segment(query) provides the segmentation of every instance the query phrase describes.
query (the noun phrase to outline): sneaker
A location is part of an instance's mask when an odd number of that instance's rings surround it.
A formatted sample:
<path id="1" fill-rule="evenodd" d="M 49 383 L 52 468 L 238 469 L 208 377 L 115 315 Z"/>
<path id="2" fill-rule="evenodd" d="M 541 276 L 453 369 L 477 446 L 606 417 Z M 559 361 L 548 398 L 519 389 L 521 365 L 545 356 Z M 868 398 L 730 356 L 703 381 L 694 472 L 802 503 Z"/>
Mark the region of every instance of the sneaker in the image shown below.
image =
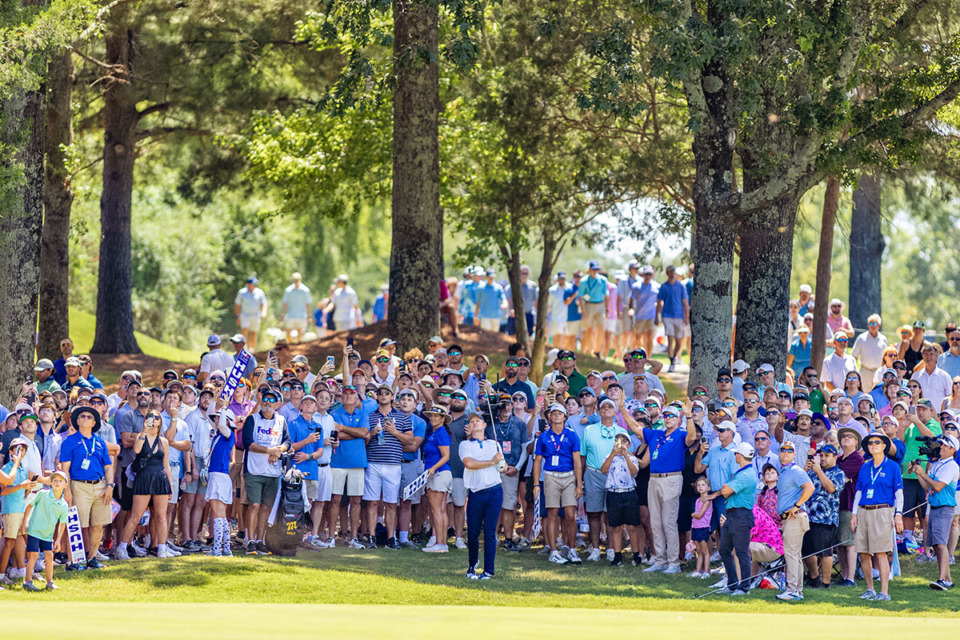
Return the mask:
<path id="1" fill-rule="evenodd" d="M 399 543 L 395 537 L 392 537 L 388 539 L 386 546 L 387 549 L 398 550 L 402 548 Z"/>
<path id="2" fill-rule="evenodd" d="M 101 551 L 98 551 L 96 558 L 102 562 L 106 562 L 110 560 L 109 556 Z M 42 560 L 42 555 L 40 559 Z"/>
<path id="3" fill-rule="evenodd" d="M 458 549 L 467 549 L 467 546 L 462 537 L 457 537 L 455 540 L 455 547 Z"/>
<path id="4" fill-rule="evenodd" d="M 712 585 L 711 586 L 712 589 L 719 589 L 726 588 L 727 582 L 727 581 L 725 577 L 720 580 Z"/>
<path id="5" fill-rule="evenodd" d="M 69 560 L 67 554 L 63 552 L 56 552 L 54 555 L 54 561 L 56 565 L 64 566 L 69 563 Z"/>
<path id="6" fill-rule="evenodd" d="M 734 591 L 729 595 L 736 597 L 749 595 L 748 594 L 748 592 L 741 589 L 738 589 Z"/>
<path id="7" fill-rule="evenodd" d="M 37 587 L 31 582 L 24 582 L 23 586 L 23 590 L 33 592 L 38 592 L 42 590 Z"/>
<path id="8" fill-rule="evenodd" d="M 935 562 L 935 559 L 929 555 L 925 553 L 918 553 L 916 557 L 916 562 L 921 563 Z"/>
<path id="9" fill-rule="evenodd" d="M 824 588 L 823 584 L 819 575 L 817 578 L 807 580 L 806 587 L 812 589 L 817 589 Z"/>
<path id="10" fill-rule="evenodd" d="M 615 556 L 614 558 L 609 561 L 609 566 L 616 566 L 618 567 L 623 565 L 622 558 L 618 558 Z"/>
<path id="11" fill-rule="evenodd" d="M 714 552 L 711 556 L 710 558 L 710 562 L 713 563 L 720 562 L 721 558 L 719 552 Z"/>
<path id="12" fill-rule="evenodd" d="M 438 552 L 438 549 L 436 544 L 432 545 L 430 545 L 426 546 L 421 549 L 423 552 L 430 553 L 434 553 Z"/>
<path id="13" fill-rule="evenodd" d="M 206 556 L 213 557 L 219 557 L 223 555 L 222 553 L 217 552 L 213 550 L 210 551 L 205 553 Z"/>
<path id="14" fill-rule="evenodd" d="M 0 585 L 6 586 L 10 586 L 14 585 L 14 581 L 9 578 L 5 573 L 0 579 Z"/>
<path id="15" fill-rule="evenodd" d="M 166 544 L 167 548 L 181 555 L 184 551 L 184 547 L 181 546 L 168 540 Z"/>
<path id="16" fill-rule="evenodd" d="M 65 568 L 66 571 L 84 571 L 88 569 L 85 564 L 70 563 Z"/>
<path id="17" fill-rule="evenodd" d="M 367 548 L 356 538 L 350 539 L 349 546 L 355 549 L 363 549 Z"/>
<path id="18" fill-rule="evenodd" d="M 954 586 L 952 582 L 949 582 L 941 579 L 939 580 L 929 582 L 929 588 L 933 590 L 945 591 L 952 588 Z"/>
<path id="19" fill-rule="evenodd" d="M 416 549 L 420 548 L 413 542 L 407 539 L 407 541 L 398 543 L 402 549 Z M 325 545 L 324 548 L 328 548 Z"/>
<path id="20" fill-rule="evenodd" d="M 437 539 L 435 536 L 431 536 L 427 542 L 426 547 L 433 547 L 437 545 Z"/>
<path id="21" fill-rule="evenodd" d="M 164 545 L 158 551 L 158 558 L 172 558 L 177 557 L 174 551 Z"/>
<path id="22" fill-rule="evenodd" d="M 554 550 L 550 552 L 548 560 L 553 563 L 561 565 L 564 565 L 568 563 L 568 560 L 561 555 L 558 551 Z"/>
<path id="23" fill-rule="evenodd" d="M 246 555 L 257 555 L 256 543 L 251 540 L 246 545 Z"/>
<path id="24" fill-rule="evenodd" d="M 655 563 L 643 570 L 644 573 L 650 573 L 663 572 L 667 568 L 663 565 Z"/>
<path id="25" fill-rule="evenodd" d="M 632 564 L 637 567 L 642 566 L 644 561 L 641 555 L 635 553 L 633 556 Z"/>
<path id="26" fill-rule="evenodd" d="M 517 551 L 522 551 L 529 548 L 531 544 L 531 541 L 522 536 L 517 544 Z"/>
<path id="27" fill-rule="evenodd" d="M 147 556 L 147 550 L 139 546 L 135 543 L 131 542 L 129 546 L 133 551 L 136 556 L 141 558 Z"/>
<path id="28" fill-rule="evenodd" d="M 375 536 L 367 536 L 361 541 L 366 549 L 375 549 L 378 547 L 377 542 Z"/>
<path id="29" fill-rule="evenodd" d="M 222 550 L 221 555 L 224 557 L 233 557 L 234 554 L 229 546 L 227 546 Z M 212 553 L 212 548 L 211 551 Z"/>
<path id="30" fill-rule="evenodd" d="M 673 575 L 681 573 L 680 566 L 672 565 L 663 570 L 664 575 Z"/>
<path id="31" fill-rule="evenodd" d="M 867 600 L 874 600 L 878 594 L 872 589 L 867 589 L 860 595 L 860 599 Z"/>
<path id="32" fill-rule="evenodd" d="M 855 581 L 847 579 L 843 579 L 834 584 L 835 587 L 855 587 L 856 585 Z"/>
<path id="33" fill-rule="evenodd" d="M 493 578 L 493 575 L 484 571 L 484 572 L 477 577 L 477 580 L 489 580 Z"/>
<path id="34" fill-rule="evenodd" d="M 803 596 L 799 592 L 793 591 L 784 591 L 776 596 L 777 599 L 783 601 L 799 601 L 803 600 Z"/>
<path id="35" fill-rule="evenodd" d="M 49 590 L 58 590 L 61 588 L 53 582 L 52 581 L 46 583 L 46 589 Z"/>
<path id="36" fill-rule="evenodd" d="M 21 569 L 11 569 L 11 577 L 14 579 L 25 579 L 26 573 L 25 567 Z"/>
<path id="37" fill-rule="evenodd" d="M 591 562 L 598 562 L 601 557 L 601 551 L 595 547 L 589 554 L 586 559 Z"/>
<path id="38" fill-rule="evenodd" d="M 570 563 L 576 565 L 580 565 L 582 562 L 575 548 L 570 550 L 567 555 L 567 558 Z"/>
<path id="39" fill-rule="evenodd" d="M 157 557 L 158 557 L 159 552 L 159 548 L 157 547 L 151 547 L 146 550 L 148 551 L 147 552 L 148 556 Z"/>
<path id="40" fill-rule="evenodd" d="M 447 553 L 449 552 L 449 548 L 447 544 L 445 543 L 438 543 L 435 547 L 436 551 L 434 552 L 439 553 Z"/>
<path id="41" fill-rule="evenodd" d="M 607 548 L 606 553 L 606 558 L 608 561 L 612 561 L 615 555 L 615 551 L 611 548 Z"/>
<path id="42" fill-rule="evenodd" d="M 256 551 L 258 555 L 271 555 L 272 552 L 268 549 L 263 540 L 256 543 Z"/>
<path id="43" fill-rule="evenodd" d="M 702 575 L 699 571 L 695 571 L 688 574 L 688 577 L 700 579 Z"/>
<path id="44" fill-rule="evenodd" d="M 871 600 L 876 601 L 891 601 L 891 598 L 889 594 L 877 593 L 875 597 Z"/>
<path id="45" fill-rule="evenodd" d="M 537 555 L 548 555 L 552 552 L 551 551 L 549 547 L 545 545 L 538 551 Z"/>
<path id="46" fill-rule="evenodd" d="M 472 580 L 476 580 L 480 579 L 480 577 L 473 569 L 469 569 L 466 573 L 466 578 Z"/>
<path id="47" fill-rule="evenodd" d="M 104 566 L 99 560 L 96 556 L 87 562 L 88 569 L 103 569 Z"/>

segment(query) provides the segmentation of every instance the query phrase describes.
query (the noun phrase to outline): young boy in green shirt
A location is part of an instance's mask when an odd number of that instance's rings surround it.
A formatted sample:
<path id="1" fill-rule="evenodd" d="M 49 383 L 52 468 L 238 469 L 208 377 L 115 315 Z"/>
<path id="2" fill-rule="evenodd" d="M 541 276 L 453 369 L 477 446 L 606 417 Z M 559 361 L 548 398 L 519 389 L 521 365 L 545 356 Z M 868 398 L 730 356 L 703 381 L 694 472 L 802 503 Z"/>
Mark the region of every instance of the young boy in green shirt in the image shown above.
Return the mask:
<path id="1" fill-rule="evenodd" d="M 1 508 L 5 543 L 0 556 L 0 584 L 11 586 L 14 581 L 4 573 L 12 555 L 15 568 L 11 572 L 12 578 L 21 578 L 25 576 L 24 569 L 25 539 L 20 533 L 26 502 L 26 496 L 33 489 L 34 485 L 24 464 L 24 458 L 29 444 L 21 438 L 16 438 L 9 444 L 9 460 L 0 471 L 0 494 L 2 501 Z"/>
<path id="2" fill-rule="evenodd" d="M 51 479 L 52 490 L 36 492 L 26 508 L 21 533 L 27 536 L 26 554 L 27 558 L 25 579 L 23 589 L 29 591 L 41 591 L 33 583 L 34 566 L 40 551 L 44 552 L 46 583 L 46 589 L 56 589 L 60 588 L 53 582 L 53 542 L 58 532 L 58 525 L 67 523 L 68 505 L 63 495 L 67 482 L 67 475 L 59 470 L 53 472 Z"/>

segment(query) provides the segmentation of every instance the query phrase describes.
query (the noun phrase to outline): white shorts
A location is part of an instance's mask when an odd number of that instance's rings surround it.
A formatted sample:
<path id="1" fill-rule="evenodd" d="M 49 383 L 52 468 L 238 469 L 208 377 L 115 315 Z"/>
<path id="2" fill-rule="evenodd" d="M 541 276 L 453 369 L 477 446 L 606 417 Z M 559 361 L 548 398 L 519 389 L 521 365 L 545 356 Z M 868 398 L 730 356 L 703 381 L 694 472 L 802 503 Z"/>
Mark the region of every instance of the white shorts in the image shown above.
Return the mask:
<path id="1" fill-rule="evenodd" d="M 662 320 L 666 336 L 674 338 L 685 338 L 688 334 L 688 325 L 685 324 L 683 318 L 668 318 L 664 317 Z"/>
<path id="2" fill-rule="evenodd" d="M 551 321 L 549 324 L 549 334 L 556 336 L 565 335 L 565 330 L 566 320 L 560 321 Z"/>
<path id="3" fill-rule="evenodd" d="M 336 468 L 332 468 L 332 494 L 339 496 L 345 495 L 352 496 L 362 496 L 364 492 L 364 483 L 365 469 L 361 468 L 346 469 Z"/>
<path id="4" fill-rule="evenodd" d="M 218 472 L 210 472 L 205 497 L 206 501 L 217 500 L 227 505 L 232 504 L 233 500 L 233 485 L 229 475 L 230 474 Z"/>
<path id="5" fill-rule="evenodd" d="M 515 510 L 518 496 L 518 489 L 520 477 L 520 472 L 511 477 L 503 473 L 500 473 L 503 497 L 502 504 L 502 509 L 510 511 Z"/>
<path id="6" fill-rule="evenodd" d="M 569 336 L 577 336 L 580 330 L 580 321 L 567 321 L 564 325 L 564 330 L 562 335 Z"/>
<path id="7" fill-rule="evenodd" d="M 434 492 L 450 494 L 453 481 L 451 472 L 447 470 L 436 472 L 436 473 L 428 479 L 427 483 L 425 488 Z"/>
<path id="8" fill-rule="evenodd" d="M 240 323 L 241 329 L 243 329 L 254 332 L 259 332 L 261 325 L 261 317 L 259 314 L 253 315 L 245 315 L 241 314 L 240 319 Z"/>
<path id="9" fill-rule="evenodd" d="M 499 318 L 479 318 L 479 327 L 482 329 L 487 331 L 498 332 L 501 323 Z"/>
<path id="10" fill-rule="evenodd" d="M 613 334 L 617 334 L 619 330 L 620 321 L 615 318 L 607 318 L 605 321 L 605 330 Z"/>
<path id="11" fill-rule="evenodd" d="M 287 318 L 284 323 L 284 327 L 286 331 L 297 330 L 299 334 L 304 332 L 308 325 L 308 319 L 304 318 L 300 319 L 294 318 Z"/>
<path id="12" fill-rule="evenodd" d="M 332 496 L 333 478 L 332 469 L 328 466 L 322 466 L 318 468 L 317 489 L 317 493 L 313 495 L 308 494 L 311 500 L 315 500 L 321 502 L 329 502 Z"/>
<path id="13" fill-rule="evenodd" d="M 401 466 L 401 497 L 403 494 L 403 489 L 416 480 L 423 471 L 422 461 L 418 459 L 416 460 L 403 462 Z M 424 491 L 422 488 L 409 499 L 410 504 L 420 504 Z"/>
<path id="14" fill-rule="evenodd" d="M 394 504 L 398 502 L 402 471 L 401 470 L 402 464 L 369 463 L 364 479 L 363 499 L 369 502 L 374 501 L 381 501 L 385 503 Z"/>
<path id="15" fill-rule="evenodd" d="M 448 502 L 452 502 L 455 507 L 463 507 L 466 502 L 467 492 L 464 486 L 463 478 L 453 478 L 451 491 L 448 495 Z"/>
<path id="16" fill-rule="evenodd" d="M 171 493 L 169 501 L 169 504 L 177 504 L 179 500 L 181 490 L 180 487 L 181 480 L 175 478 L 175 481 L 171 483 Z M 179 467 L 173 467 L 178 470 L 179 470 Z"/>

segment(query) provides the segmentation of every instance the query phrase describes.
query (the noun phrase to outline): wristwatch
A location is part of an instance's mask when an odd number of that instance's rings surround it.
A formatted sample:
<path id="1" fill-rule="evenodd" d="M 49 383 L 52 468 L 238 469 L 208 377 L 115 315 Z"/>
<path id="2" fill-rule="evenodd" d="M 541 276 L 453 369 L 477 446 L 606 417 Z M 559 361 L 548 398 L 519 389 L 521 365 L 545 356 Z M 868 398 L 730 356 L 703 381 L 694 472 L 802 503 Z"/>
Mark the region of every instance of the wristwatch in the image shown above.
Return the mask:
<path id="1" fill-rule="evenodd" d="M 110 482 L 112 483 L 108 483 L 107 486 L 112 488 L 116 486 L 116 483 L 114 482 Z"/>

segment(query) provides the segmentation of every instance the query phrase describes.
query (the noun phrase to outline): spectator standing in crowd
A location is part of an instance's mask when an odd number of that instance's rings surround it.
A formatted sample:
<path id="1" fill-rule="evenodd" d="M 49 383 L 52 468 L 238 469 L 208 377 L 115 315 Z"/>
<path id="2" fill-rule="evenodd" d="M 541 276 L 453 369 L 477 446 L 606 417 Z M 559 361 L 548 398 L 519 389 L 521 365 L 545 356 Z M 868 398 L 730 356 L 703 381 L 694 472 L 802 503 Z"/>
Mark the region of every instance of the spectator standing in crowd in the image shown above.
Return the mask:
<path id="1" fill-rule="evenodd" d="M 803 536 L 810 529 L 809 518 L 805 505 L 814 492 L 814 485 L 802 468 L 795 464 L 796 450 L 793 442 L 787 440 L 780 445 L 780 456 L 781 470 L 777 486 L 778 496 L 777 507 L 781 520 L 787 588 L 776 597 L 780 600 L 787 601 L 803 600 L 803 564 L 801 558 Z"/>
<path id="2" fill-rule="evenodd" d="M 66 360 L 72 357 L 74 352 L 74 343 L 69 337 L 61 339 L 59 347 L 61 354 L 60 358 L 53 362 L 54 370 L 54 378 L 58 385 L 62 387 L 66 379 L 66 370 L 65 368 Z"/>
<path id="3" fill-rule="evenodd" d="M 847 333 L 847 337 L 853 337 L 855 330 L 849 318 L 842 313 L 845 308 L 845 303 L 837 298 L 835 298 L 830 301 L 829 311 L 827 319 L 827 323 L 834 335 L 841 330 Z"/>
<path id="4" fill-rule="evenodd" d="M 600 273 L 600 263 L 594 260 L 589 262 L 587 276 L 580 279 L 578 286 L 578 293 L 582 315 L 581 326 L 583 331 L 582 342 L 582 351 L 599 356 L 605 325 L 605 313 L 608 302 L 608 282 L 606 277 Z"/>
<path id="5" fill-rule="evenodd" d="M 727 585 L 724 592 L 736 596 L 745 595 L 750 591 L 751 573 L 751 557 L 750 553 L 751 531 L 755 524 L 753 512 L 754 501 L 758 482 L 751 465 L 755 449 L 748 443 L 744 442 L 737 446 L 734 455 L 737 468 L 714 496 L 723 498 L 725 502 L 724 514 L 720 518 L 720 552 L 727 578 Z"/>
<path id="6" fill-rule="evenodd" d="M 820 380 L 825 386 L 827 390 L 844 389 L 847 372 L 856 371 L 856 362 L 854 358 L 845 352 L 850 336 L 844 331 L 840 330 L 834 333 L 833 341 L 834 351 L 826 357 L 822 365 Z"/>
<path id="7" fill-rule="evenodd" d="M 262 319 L 266 317 L 268 305 L 265 293 L 257 286 L 258 280 L 254 275 L 246 279 L 245 287 L 239 290 L 234 302 L 237 323 L 251 350 L 256 350 L 257 336 L 260 330 Z"/>
<path id="8" fill-rule="evenodd" d="M 805 469 L 815 489 L 809 500 L 809 511 L 810 529 L 804 534 L 802 549 L 809 578 L 807 586 L 811 588 L 830 588 L 833 566 L 833 555 L 838 543 L 840 498 L 846 477 L 842 469 L 837 466 L 837 449 L 833 444 L 825 443 L 820 446 L 815 457 L 808 456 Z"/>
<path id="9" fill-rule="evenodd" d="M 494 269 L 487 269 L 485 273 L 486 277 L 484 282 L 480 283 L 477 290 L 477 316 L 480 328 L 487 331 L 499 332 L 502 314 L 508 307 L 505 293 L 503 287 L 495 281 L 496 273 Z"/>
<path id="10" fill-rule="evenodd" d="M 601 470 L 604 463 L 610 455 L 615 443 L 616 435 L 621 434 L 627 436 L 628 432 L 614 422 L 618 409 L 617 403 L 609 398 L 605 398 L 600 402 L 599 415 L 599 422 L 587 425 L 584 430 L 581 444 L 582 454 L 586 467 L 583 478 L 585 505 L 590 531 L 589 532 L 592 549 L 587 558 L 588 561 L 599 561 L 601 555 L 600 546 L 600 536 L 607 497 L 607 474 Z"/>
<path id="11" fill-rule="evenodd" d="M 795 336 L 790 346 L 787 358 L 787 366 L 797 372 L 801 372 L 811 364 L 812 344 L 812 340 L 810 340 L 810 328 L 805 324 L 801 324 L 794 332 Z"/>
<path id="12" fill-rule="evenodd" d="M 382 284 L 379 293 L 374 300 L 372 308 L 372 315 L 374 323 L 383 321 L 387 319 L 387 315 L 389 295 L 389 288 L 387 284 Z"/>
<path id="13" fill-rule="evenodd" d="M 57 382 L 54 376 L 55 372 L 53 362 L 45 358 L 37 361 L 34 370 L 36 377 L 36 381 L 34 385 L 38 393 L 51 392 L 58 390 L 60 386 Z"/>
<path id="14" fill-rule="evenodd" d="M 876 371 L 883 365 L 883 354 L 888 345 L 886 337 L 880 332 L 882 321 L 878 314 L 871 314 L 867 319 L 867 331 L 860 334 L 854 342 L 850 356 L 860 361 L 860 378 L 868 384 L 872 382 Z"/>
<path id="15" fill-rule="evenodd" d="M 630 307 L 633 312 L 633 342 L 648 353 L 652 354 L 654 345 L 653 341 L 656 329 L 658 300 L 660 286 L 654 279 L 655 272 L 651 265 L 644 265 L 640 271 L 641 277 L 640 281 L 633 284 L 630 296 Z"/>
<path id="16" fill-rule="evenodd" d="M 839 523 L 838 534 L 839 542 L 838 557 L 840 562 L 841 578 L 836 587 L 855 587 L 854 577 L 857 556 L 854 540 L 854 532 L 851 525 L 853 504 L 856 491 L 856 481 L 865 461 L 861 452 L 861 437 L 859 431 L 849 428 L 842 428 L 837 431 L 840 449 L 837 465 L 844 473 L 845 481 L 839 503 Z"/>
<path id="17" fill-rule="evenodd" d="M 576 432 L 565 426 L 568 410 L 560 403 L 553 403 L 547 411 L 548 428 L 538 436 L 534 451 L 535 456 L 533 478 L 540 478 L 543 471 L 542 489 L 538 484 L 534 486 L 535 499 L 543 491 L 543 504 L 548 512 L 545 530 L 545 543 L 551 550 L 548 561 L 558 564 L 580 564 L 581 560 L 576 550 L 576 514 L 577 502 L 583 495 L 581 444 Z M 565 558 L 557 547 L 557 538 L 562 524 L 564 546 L 570 548 Z M 561 524 L 559 517 L 561 507 L 565 513 Z"/>
<path id="18" fill-rule="evenodd" d="M 622 566 L 623 530 L 626 529 L 634 555 L 633 563 L 638 566 L 642 563 L 643 552 L 639 534 L 640 520 L 640 502 L 635 478 L 639 471 L 640 461 L 630 453 L 630 438 L 626 431 L 616 433 L 614 440 L 614 445 L 600 467 L 600 473 L 606 476 L 606 497 L 605 510 L 607 518 L 608 536 L 608 544 L 612 545 L 613 558 L 609 560 L 611 566 Z"/>
<path id="19" fill-rule="evenodd" d="M 670 362 L 668 371 L 673 372 L 675 368 L 675 362 L 679 354 L 682 342 L 689 332 L 690 314 L 689 300 L 686 287 L 677 279 L 675 267 L 671 265 L 666 268 L 667 280 L 660 285 L 657 297 L 657 304 L 655 324 L 660 324 L 661 317 L 668 340 L 667 355 Z"/>
<path id="20" fill-rule="evenodd" d="M 208 353 L 201 358 L 201 365 L 198 374 L 198 382 L 202 384 L 207 381 L 213 371 L 218 371 L 222 373 L 230 371 L 235 360 L 235 356 L 229 354 L 222 350 L 220 336 L 216 334 L 211 334 L 207 340 Z M 242 336 L 245 342 L 248 340 L 246 331 Z"/>
<path id="21" fill-rule="evenodd" d="M 625 354 L 631 349 L 634 343 L 633 336 L 634 315 L 631 304 L 634 286 L 642 281 L 639 275 L 640 265 L 636 260 L 631 260 L 628 265 L 628 272 L 617 283 L 617 325 L 615 331 L 615 351 L 619 354 Z"/>
<path id="22" fill-rule="evenodd" d="M 55 590 L 59 588 L 53 581 L 54 563 L 53 541 L 59 537 L 61 530 L 59 525 L 66 525 L 69 506 L 63 496 L 67 483 L 67 475 L 62 471 L 53 471 L 51 478 L 51 490 L 35 492 L 26 507 L 19 531 L 20 535 L 26 538 L 26 563 L 23 589 L 27 591 L 41 591 L 33 583 L 33 573 L 40 551 L 44 556 L 44 567 L 47 590 Z"/>
<path id="23" fill-rule="evenodd" d="M 264 541 L 268 517 L 278 490 L 282 467 L 279 457 L 291 448 L 291 441 L 286 421 L 276 411 L 282 395 L 268 388 L 261 395 L 260 410 L 248 415 L 243 423 L 242 436 L 244 450 L 243 463 L 243 479 L 246 495 L 246 551 L 248 555 L 266 555 L 270 553 Z"/>
<path id="24" fill-rule="evenodd" d="M 925 343 L 921 351 L 922 367 L 914 371 L 911 380 L 920 384 L 923 391 L 923 397 L 930 400 L 935 411 L 939 411 L 943 404 L 943 400 L 951 395 L 952 387 L 952 377 L 949 373 L 938 366 L 938 347 L 930 343 Z"/>
<path id="25" fill-rule="evenodd" d="M 563 347 L 561 348 L 572 351 L 576 348 L 576 341 L 581 329 L 582 313 L 579 291 L 579 285 L 582 278 L 582 271 L 576 270 L 572 275 L 572 281 L 565 290 L 565 294 L 564 301 L 567 306 L 567 321 L 565 327 L 565 338 Z"/>
<path id="26" fill-rule="evenodd" d="M 556 274 L 555 282 L 548 289 L 549 314 L 548 321 L 548 333 L 551 345 L 557 348 L 565 348 L 565 342 L 567 315 L 567 305 L 565 301 L 566 291 L 566 273 L 561 271 Z"/>
<path id="27" fill-rule="evenodd" d="M 302 276 L 298 271 L 291 275 L 292 284 L 285 289 L 282 304 L 280 321 L 284 328 L 288 342 L 293 342 L 295 333 L 297 345 L 301 342 L 311 319 L 312 299 L 310 289 L 302 284 Z"/>
<path id="28" fill-rule="evenodd" d="M 954 324 L 946 334 L 947 339 L 946 342 L 947 346 L 937 360 L 937 367 L 945 372 L 953 379 L 960 375 L 960 332 Z"/>
<path id="29" fill-rule="evenodd" d="M 903 360 L 906 366 L 906 378 L 911 378 L 916 366 L 922 361 L 922 349 L 928 343 L 925 339 L 925 322 L 918 320 L 913 323 L 912 327 L 906 325 L 900 329 L 901 341 L 899 345 L 898 359 Z M 912 335 L 907 335 L 907 330 L 912 330 Z"/>
<path id="30" fill-rule="evenodd" d="M 348 283 L 349 277 L 345 274 L 339 274 L 335 280 L 335 287 L 330 297 L 328 304 L 325 309 L 325 313 L 331 318 L 335 331 L 352 330 L 362 325 L 362 312 L 360 308 L 356 292 Z"/>
<path id="31" fill-rule="evenodd" d="M 371 533 L 375 531 L 379 509 L 382 503 L 387 537 L 386 547 L 394 550 L 401 548 L 396 538 L 397 510 L 402 473 L 403 447 L 414 442 L 414 434 L 410 416 L 393 407 L 393 388 L 384 384 L 376 389 L 375 395 L 377 406 L 369 415 L 368 422 L 369 438 L 366 445 L 368 466 L 365 474 L 363 498 L 367 503 L 366 510 L 367 527 L 371 534 L 370 548 L 376 548 L 376 539 Z"/>
<path id="32" fill-rule="evenodd" d="M 939 572 L 938 580 L 930 582 L 930 589 L 945 591 L 953 587 L 950 571 L 950 557 L 948 549 L 951 528 L 954 522 L 957 503 L 957 486 L 960 475 L 960 467 L 955 457 L 960 447 L 957 437 L 953 435 L 940 436 L 938 441 L 940 458 L 929 465 L 929 473 L 924 470 L 924 466 L 914 461 L 909 464 L 923 488 L 929 492 L 928 542 L 935 550 Z"/>

